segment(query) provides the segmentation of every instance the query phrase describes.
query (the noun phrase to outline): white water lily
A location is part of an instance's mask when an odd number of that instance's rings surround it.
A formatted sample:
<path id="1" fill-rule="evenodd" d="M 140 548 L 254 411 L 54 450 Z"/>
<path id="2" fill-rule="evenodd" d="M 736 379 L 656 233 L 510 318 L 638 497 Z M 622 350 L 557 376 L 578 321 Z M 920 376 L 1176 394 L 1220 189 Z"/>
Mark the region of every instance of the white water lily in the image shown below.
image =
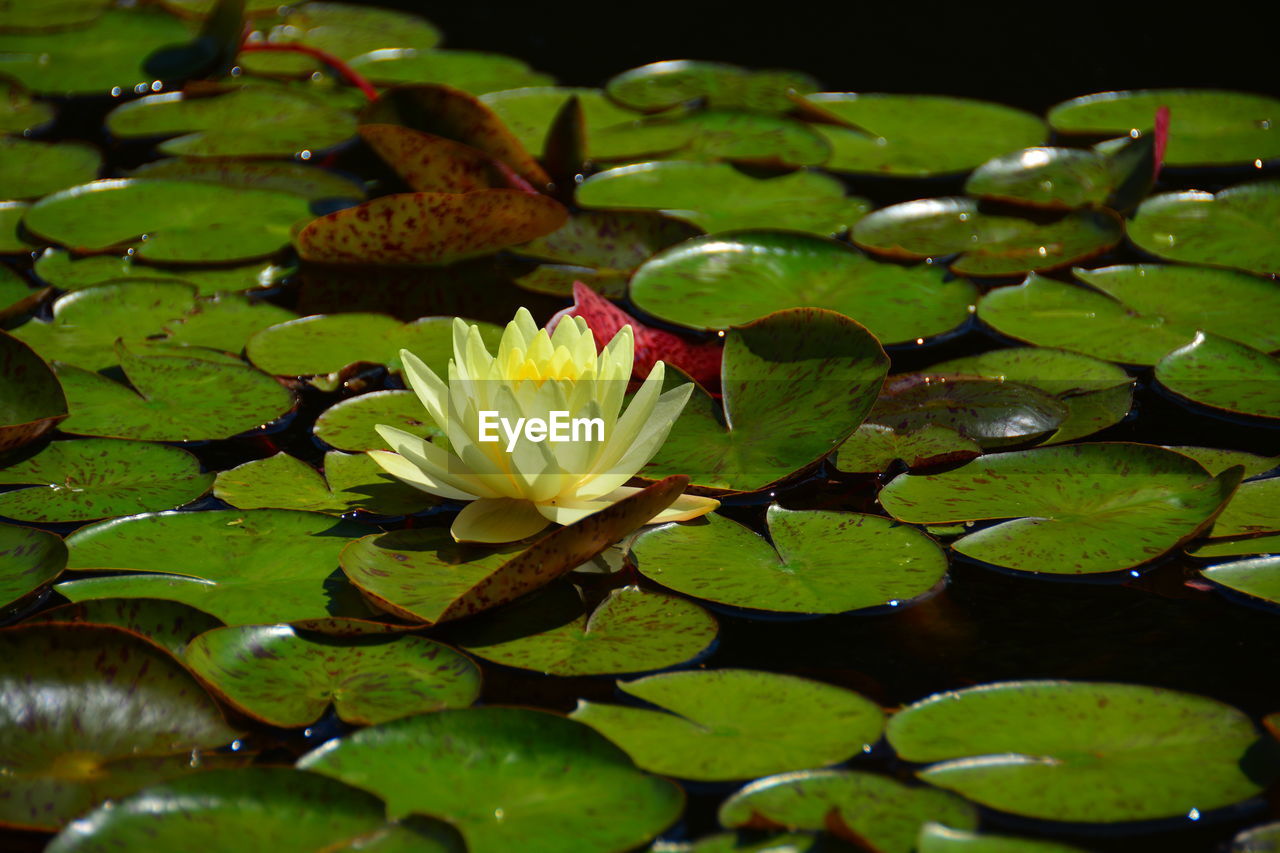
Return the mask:
<path id="1" fill-rule="evenodd" d="M 376 430 L 395 451 L 368 451 L 385 471 L 418 489 L 449 499 L 471 501 L 456 518 L 450 531 L 456 541 L 499 543 L 522 539 L 542 531 L 549 523 L 570 524 L 640 490 L 625 485 L 658 451 L 693 390 L 690 384 L 662 393 L 664 365 L 658 361 L 624 412 L 623 403 L 632 370 L 633 338 L 630 326 L 624 326 L 598 355 L 593 334 L 582 317 L 565 317 L 551 334 L 540 328 L 523 307 L 505 330 L 495 357 L 488 352 L 477 327 L 455 318 L 447 384 L 410 351 L 400 351 L 407 381 L 449 443 L 446 448 L 391 426 L 379 425 Z M 694 519 L 718 507 L 716 499 L 684 494 L 649 523 Z M 573 439 L 552 440 L 545 426 L 554 420 L 598 423 L 603 428 L 576 430 Z"/>

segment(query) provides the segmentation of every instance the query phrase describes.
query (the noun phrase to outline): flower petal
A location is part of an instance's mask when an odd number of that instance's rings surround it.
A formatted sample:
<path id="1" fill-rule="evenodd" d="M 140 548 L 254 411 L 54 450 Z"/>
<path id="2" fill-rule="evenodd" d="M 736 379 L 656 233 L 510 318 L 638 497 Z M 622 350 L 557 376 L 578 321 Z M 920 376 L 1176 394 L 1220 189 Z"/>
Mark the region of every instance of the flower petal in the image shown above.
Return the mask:
<path id="1" fill-rule="evenodd" d="M 451 525 L 451 535 L 457 542 L 505 543 L 524 539 L 537 533 L 546 527 L 547 521 L 530 501 L 507 498 L 479 499 L 465 506 Z"/>
<path id="2" fill-rule="evenodd" d="M 375 450 L 366 452 L 381 468 L 399 480 L 422 491 L 452 500 L 475 500 L 477 496 L 451 486 L 425 472 L 415 464 L 404 457 L 388 451 Z"/>
<path id="3" fill-rule="evenodd" d="M 447 432 L 447 417 L 445 413 L 448 397 L 448 387 L 422 360 L 408 350 L 402 349 L 400 353 L 400 359 L 404 369 L 404 374 L 411 388 L 422 403 L 429 415 L 440 429 Z"/>

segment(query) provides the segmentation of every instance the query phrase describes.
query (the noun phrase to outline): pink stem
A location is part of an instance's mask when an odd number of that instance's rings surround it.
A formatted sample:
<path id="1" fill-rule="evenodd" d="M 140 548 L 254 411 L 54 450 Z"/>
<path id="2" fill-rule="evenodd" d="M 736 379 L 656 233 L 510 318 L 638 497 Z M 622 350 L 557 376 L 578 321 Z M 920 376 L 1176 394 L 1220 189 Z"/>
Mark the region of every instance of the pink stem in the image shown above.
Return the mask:
<path id="1" fill-rule="evenodd" d="M 1153 179 L 1158 177 L 1164 161 L 1165 151 L 1167 146 L 1170 111 L 1167 106 L 1162 105 L 1157 109 L 1154 128 L 1155 140 L 1155 158 Z"/>

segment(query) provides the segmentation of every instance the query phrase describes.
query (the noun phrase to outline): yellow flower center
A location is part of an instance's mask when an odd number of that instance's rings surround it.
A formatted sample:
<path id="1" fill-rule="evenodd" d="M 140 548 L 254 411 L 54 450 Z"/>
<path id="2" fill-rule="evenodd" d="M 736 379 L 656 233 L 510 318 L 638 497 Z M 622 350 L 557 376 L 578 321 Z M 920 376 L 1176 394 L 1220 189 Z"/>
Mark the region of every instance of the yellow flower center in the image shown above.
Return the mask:
<path id="1" fill-rule="evenodd" d="M 539 386 L 548 379 L 577 381 L 584 378 L 584 370 L 575 360 L 567 347 L 561 346 L 556 348 L 549 359 L 533 359 L 520 349 L 512 349 L 501 367 L 502 378 L 508 381 L 531 380 Z"/>

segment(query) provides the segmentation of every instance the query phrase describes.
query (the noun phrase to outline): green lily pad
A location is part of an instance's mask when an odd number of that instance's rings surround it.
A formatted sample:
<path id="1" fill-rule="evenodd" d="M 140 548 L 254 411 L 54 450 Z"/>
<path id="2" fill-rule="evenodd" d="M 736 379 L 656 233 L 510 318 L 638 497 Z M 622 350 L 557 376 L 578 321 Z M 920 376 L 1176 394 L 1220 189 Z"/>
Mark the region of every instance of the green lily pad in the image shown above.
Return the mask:
<path id="1" fill-rule="evenodd" d="M 213 484 L 212 473 L 201 473 L 198 459 L 183 449 L 156 444 L 100 438 L 52 442 L 35 456 L 0 470 L 0 485 L 24 485 L 28 487 L 0 493 L 0 515 L 23 521 L 44 523 L 94 520 L 107 517 L 170 509 L 186 504 L 205 494 Z"/>
<path id="2" fill-rule="evenodd" d="M 970 533 L 953 543 L 951 548 L 974 559 L 1021 571 L 1057 574 L 1088 574 L 1133 568 L 1159 557 L 1205 529 L 1236 488 L 1242 472 L 1235 467 L 1214 478 L 1190 458 L 1155 446 L 1123 443 L 1100 443 L 1043 448 L 984 456 L 950 472 L 934 475 L 900 474 L 880 492 L 880 503 L 901 521 L 932 524 L 1011 519 Z"/>
<path id="3" fill-rule="evenodd" d="M 1280 158 L 1280 132 L 1272 126 L 1280 121 L 1280 100 L 1250 93 L 1202 89 L 1158 89 L 1104 92 L 1080 97 L 1058 104 L 1049 111 L 1048 120 L 1056 131 L 1069 134 L 1120 135 L 1150 127 L 1158 107 L 1167 106 L 1170 110 L 1168 139 L 1165 161 L 1170 166 L 1222 165 Z"/>
<path id="4" fill-rule="evenodd" d="M 46 433 L 67 417 L 68 407 L 67 400 L 56 375 L 28 344 L 4 332 L 0 332 L 0 451 L 10 450 L 35 440 Z"/>
<path id="5" fill-rule="evenodd" d="M 1237 803 L 1262 790 L 1241 765 L 1243 756 L 1260 738 L 1249 716 L 1216 700 L 1171 690 L 1137 685 L 1054 681 L 1025 681 L 986 685 L 932 696 L 905 708 L 890 720 L 886 734 L 892 746 L 905 760 L 932 764 L 918 773 L 922 779 L 995 809 L 1033 818 L 1084 823 L 1109 823 L 1179 817 Z"/>
<path id="6" fill-rule="evenodd" d="M 107 115 L 106 126 L 111 133 L 120 138 L 171 137 L 157 146 L 162 153 L 192 157 L 249 157 L 292 156 L 304 151 L 322 151 L 354 136 L 357 122 L 353 114 L 329 106 L 317 97 L 280 87 L 259 87 L 248 85 L 223 94 L 192 96 L 180 92 L 152 95 L 123 104 Z"/>
<path id="7" fill-rule="evenodd" d="M 816 125 L 816 129 L 831 141 L 833 152 L 826 166 L 831 171 L 917 177 L 964 172 L 1008 151 L 1042 144 L 1048 133 L 1039 117 L 1009 107 L 984 101 L 941 96 L 882 94 L 820 93 L 806 99 L 820 109 L 867 131 L 863 132 L 832 125 Z"/>
<path id="8" fill-rule="evenodd" d="M 362 186 L 356 181 L 319 167 L 296 162 L 240 159 L 233 157 L 174 157 L 146 163 L 129 173 L 129 177 L 203 182 L 235 187 L 264 189 L 296 195 L 311 201 L 342 198 L 362 200 L 366 194 Z"/>
<path id="9" fill-rule="evenodd" d="M 775 313 L 727 333 L 722 365 L 723 405 L 698 387 L 663 445 L 642 471 L 642 476 L 654 478 L 677 472 L 688 475 L 699 488 L 723 491 L 758 491 L 788 477 L 831 453 L 863 421 L 882 385 L 889 362 L 876 339 L 862 327 L 842 315 L 820 309 L 802 308 Z"/>
<path id="10" fill-rule="evenodd" d="M 27 625 L 0 630 L 0 699 L 9 711 L 0 727 L 0 780 L 0 820 L 7 825 L 52 831 L 105 799 L 126 795 L 149 784 L 188 773 L 201 764 L 197 751 L 219 747 L 235 738 L 212 699 L 177 661 L 149 642 L 120 628 L 88 625 Z"/>
<path id="11" fill-rule="evenodd" d="M 99 180 L 45 197 L 26 212 L 23 222 L 32 232 L 78 251 L 102 251 L 129 245 L 140 259 L 182 263 L 243 261 L 273 254 L 288 244 L 293 223 L 311 218 L 304 198 L 267 190 L 226 187 L 202 182 L 140 179 Z"/>
<path id="12" fill-rule="evenodd" d="M 518 849 L 526 853 L 548 853 L 563 850 L 569 838 L 575 851 L 590 853 L 628 849 L 648 841 L 676 819 L 682 809 L 682 795 L 674 783 L 639 772 L 625 754 L 587 726 L 546 712 L 515 708 L 485 707 L 420 715 L 369 728 L 332 741 L 299 759 L 298 766 L 373 792 L 386 801 L 388 814 L 394 819 L 412 813 L 433 814 L 459 827 L 472 853 L 496 853 Z"/>
<path id="13" fill-rule="evenodd" d="M 15 134 L 20 135 L 49 123 L 54 117 L 53 107 L 46 103 L 33 100 L 28 92 L 15 82 L 7 79 L 0 79 L 0 133 Z"/>
<path id="14" fill-rule="evenodd" d="M 858 197 L 845 195 L 842 183 L 829 176 L 803 170 L 771 178 L 752 178 L 727 163 L 688 161 L 661 161 L 618 167 L 592 175 L 577 188 L 577 203 L 588 208 L 609 208 L 659 211 L 710 232 L 757 228 L 780 228 L 824 235 L 842 234 L 871 209 L 870 203 Z"/>
<path id="15" fill-rule="evenodd" d="M 1088 853 L 1081 848 L 1052 841 L 1037 840 L 954 829 L 939 823 L 931 822 L 921 827 L 915 853 Z"/>
<path id="16" fill-rule="evenodd" d="M 693 328 L 720 329 L 749 322 L 772 312 L 795 307 L 826 308 L 843 314 L 862 324 L 884 344 L 899 343 L 944 333 L 967 321 L 978 291 L 967 280 L 946 281 L 945 270 L 927 266 L 907 267 L 873 261 L 845 244 L 811 235 L 759 231 L 724 234 L 689 240 L 660 253 L 641 265 L 631 280 L 630 295 L 638 307 L 659 318 Z"/>
<path id="17" fill-rule="evenodd" d="M 719 821 L 726 827 L 776 828 L 823 830 L 829 827 L 829 819 L 834 816 L 876 850 L 885 853 L 913 853 L 920 828 L 926 823 L 937 822 L 963 829 L 977 828 L 977 813 L 973 806 L 952 794 L 930 788 L 908 786 L 887 777 L 871 773 L 829 770 L 813 770 L 781 774 L 760 779 L 742 788 L 722 804 L 719 810 Z"/>
<path id="18" fill-rule="evenodd" d="M 213 488 L 215 496 L 233 506 L 244 509 L 279 508 L 342 514 L 358 509 L 389 516 L 414 514 L 437 504 L 440 500 L 389 476 L 366 454 L 353 455 L 332 451 L 325 455 L 323 475 L 300 460 L 282 452 L 270 457 L 251 461 L 219 474 Z M 0 510 L 4 497 L 0 494 Z"/>
<path id="19" fill-rule="evenodd" d="M 917 259 L 961 255 L 949 265 L 958 275 L 999 276 L 1053 269 L 1102 253 L 1123 239 L 1124 227 L 1118 215 L 1106 209 L 1071 211 L 1046 224 L 1026 218 L 982 212 L 976 200 L 960 197 L 908 201 L 878 210 L 857 222 L 851 237 L 859 247 L 894 258 Z"/>
<path id="20" fill-rule="evenodd" d="M 121 348 L 119 362 L 133 388 L 72 365 L 57 365 L 57 375 L 66 393 L 71 415 L 64 428 L 69 433 L 154 441 L 189 441 L 230 437 L 269 423 L 291 409 L 294 395 L 270 377 L 239 361 L 209 360 L 198 355 L 138 355 Z"/>
<path id="21" fill-rule="evenodd" d="M 929 371 L 944 374 L 967 374 L 1011 381 L 1036 388 L 1057 398 L 1066 408 L 1066 417 L 1044 443 L 1064 443 L 1092 434 L 1122 421 L 1127 415 L 1132 405 L 1134 382 L 1122 368 L 1104 361 L 1063 350 L 1035 347 L 1016 347 L 949 360 L 931 367 Z"/>
<path id="22" fill-rule="evenodd" d="M 533 70 L 527 63 L 513 57 L 490 52 L 452 50 L 420 50 L 412 48 L 387 48 L 367 52 L 350 61 L 351 67 L 375 84 L 382 85 L 415 84 L 444 84 L 475 95 L 527 86 L 550 86 L 556 82 L 550 76 Z"/>
<path id="23" fill-rule="evenodd" d="M 568 588 L 566 613 L 551 613 L 540 596 L 531 596 L 459 628 L 451 637 L 467 652 L 495 663 L 559 676 L 612 675 L 659 670 L 686 662 L 707 650 L 717 636 L 717 623 L 712 616 L 693 602 L 628 586 L 612 591 L 596 609 L 588 613 L 578 595 Z"/>
<path id="24" fill-rule="evenodd" d="M 33 311 L 50 292 L 48 288 L 34 289 L 28 285 L 26 278 L 4 264 L 0 264 L 0 324 L 4 324 L 13 318 L 20 317 Z"/>
<path id="25" fill-rule="evenodd" d="M 50 33 L 30 33 L 0 34 L 0 62 L 6 74 L 34 92 L 53 95 L 106 94 L 114 88 L 133 89 L 136 84 L 152 82 L 142 67 L 143 61 L 154 50 L 191 39 L 187 26 L 169 14 L 150 8 L 108 10 L 89 26 Z"/>
<path id="26" fill-rule="evenodd" d="M 868 422 L 888 426 L 899 432 L 917 431 L 933 425 L 949 428 L 987 450 L 1027 443 L 1055 431 L 1067 416 L 1067 408 L 1058 398 L 1028 384 L 980 377 L 938 375 L 932 372 L 925 374 L 903 374 L 888 379 L 868 417 Z"/>
<path id="27" fill-rule="evenodd" d="M 669 134 L 637 129 L 639 117 L 635 111 L 618 106 L 599 89 L 554 87 L 523 87 L 518 89 L 486 93 L 479 98 L 497 115 L 528 150 L 541 153 L 549 131 L 556 116 L 570 97 L 577 97 L 584 116 L 587 155 L 593 160 L 602 161 L 628 160 L 673 149 Z"/>
<path id="28" fill-rule="evenodd" d="M 1178 396 L 1212 408 L 1236 414 L 1273 419 L 1280 418 L 1280 359 L 1233 340 L 1199 331 L 1191 341 L 1167 354 L 1156 364 L 1155 377 L 1162 386 Z"/>
<path id="29" fill-rule="evenodd" d="M 31 199 L 96 179 L 101 165 L 101 156 L 95 147 L 75 142 L 48 143 L 8 137 L 0 139 L 0 198 L 17 199 Z"/>
<path id="30" fill-rule="evenodd" d="M 358 725 L 373 725 L 417 713 L 469 706 L 480 693 L 480 671 L 466 656 L 445 645 L 423 637 L 391 634 L 338 637 L 304 632 L 285 624 L 219 628 L 201 635 L 186 649 L 185 662 L 201 680 L 238 710 L 276 727 L 295 728 L 315 722 L 331 704 L 341 720 Z"/>
<path id="31" fill-rule="evenodd" d="M 455 829 L 440 821 L 419 816 L 402 823 L 387 823 L 383 803 L 369 794 L 328 778 L 283 767 L 258 766 L 227 770 L 212 770 L 150 787 L 130 797 L 104 805 L 67 827 L 47 848 L 52 853 L 102 853 L 107 850 L 188 849 L 194 846 L 207 853 L 232 853 L 249 847 L 283 853 L 354 853 L 358 851 L 419 851 L 423 853 L 463 853 L 466 847 Z"/>
<path id="32" fill-rule="evenodd" d="M 164 341 L 187 347 L 201 347 L 239 354 L 256 334 L 265 329 L 296 318 L 294 312 L 262 300 L 256 300 L 236 294 L 220 294 L 197 300 L 190 311 L 166 324 Z"/>
<path id="33" fill-rule="evenodd" d="M 1280 476 L 1243 482 L 1217 518 L 1209 534 L 1212 539 L 1280 533 Z"/>
<path id="34" fill-rule="evenodd" d="M 336 572 L 338 552 L 364 530 L 361 526 L 316 513 L 269 509 L 142 514 L 98 523 L 79 529 L 68 538 L 69 568 L 84 572 L 128 570 L 139 574 L 86 578 L 59 583 L 56 590 L 74 602 L 106 598 L 157 598 L 187 604 L 219 618 L 228 625 L 258 624 L 337 616 L 366 616 L 369 611 Z"/>
<path id="35" fill-rule="evenodd" d="M 842 471 L 861 473 L 881 473 L 900 460 L 910 468 L 922 467 L 954 461 L 962 461 L 981 455 L 982 449 L 977 443 L 946 427 L 933 425 L 903 432 L 895 431 L 892 427 L 864 422 L 840 447 L 835 457 L 835 466 Z"/>
<path id="36" fill-rule="evenodd" d="M 1104 204 L 1112 194 L 1115 179 L 1107 157 L 1092 150 L 1055 147 L 1033 147 L 996 157 L 984 163 L 971 173 L 965 184 L 965 194 L 982 198 L 1054 209 L 1071 209 Z"/>
<path id="37" fill-rule="evenodd" d="M 431 49 L 441 41 L 441 32 L 426 19 L 396 10 L 328 2 L 309 2 L 290 9 L 284 19 L 267 33 L 267 41 L 276 44 L 298 44 L 322 50 L 341 59 L 350 60 L 371 51 L 393 48 Z M 263 74 L 304 75 L 320 70 L 323 66 L 316 58 L 297 53 L 245 52 L 236 60 L 248 71 Z"/>
<path id="38" fill-rule="evenodd" d="M 834 853 L 846 849 L 840 841 L 832 842 L 830 837 L 812 833 L 787 833 L 762 836 L 757 832 L 736 833 L 729 832 L 715 834 L 690 842 L 659 841 L 649 848 L 650 853 Z"/>
<path id="39" fill-rule="evenodd" d="M 391 390 L 368 393 L 339 402 L 322 413 L 317 420 L 314 429 L 315 436 L 333 448 L 346 451 L 391 450 L 389 446 L 374 429 L 377 424 L 389 425 L 421 438 L 443 437 L 443 432 L 435 425 L 417 397 L 412 391 Z"/>
<path id="40" fill-rule="evenodd" d="M 1280 849 L 1280 822 L 1274 822 L 1239 832 L 1233 840 L 1229 853 L 1277 853 Z"/>
<path id="41" fill-rule="evenodd" d="M 143 636 L 180 658 L 188 644 L 197 636 L 222 625 L 220 620 L 195 608 L 173 601 L 137 598 L 133 599 L 105 599 L 66 604 L 43 611 L 28 619 L 26 623 L 84 623 L 115 626 Z"/>
<path id="42" fill-rule="evenodd" d="M 810 94 L 818 89 L 818 82 L 802 72 L 786 70 L 751 71 L 731 64 L 686 60 L 672 60 L 652 63 L 617 74 L 606 83 L 606 92 L 610 98 L 623 106 L 646 112 L 659 111 L 698 99 L 716 109 L 737 109 L 760 112 L 787 112 L 794 106 L 790 96 Z"/>
<path id="43" fill-rule="evenodd" d="M 23 202 L 13 201 L 0 201 L 0 254 L 28 254 L 37 244 L 29 241 L 29 236 L 22 234 L 20 230 L 23 218 L 31 206 Z"/>
<path id="44" fill-rule="evenodd" d="M 1204 577 L 1224 587 L 1273 604 L 1280 605 L 1280 554 L 1219 564 L 1202 570 Z M 1196 556 L 1205 556 L 1198 552 Z"/>
<path id="45" fill-rule="evenodd" d="M 1214 540 L 1203 543 L 1190 550 L 1192 556 L 1204 559 L 1235 556 L 1245 556 L 1263 554 L 1280 555 L 1280 534 L 1270 534 L 1251 538 Z"/>
<path id="46" fill-rule="evenodd" d="M 739 669 L 659 674 L 635 681 L 618 683 L 619 690 L 661 709 L 657 710 L 580 701 L 571 718 L 588 724 L 624 749 L 642 769 L 668 776 L 705 781 L 745 779 L 777 772 L 830 765 L 864 752 L 880 738 L 885 716 L 878 705 L 854 692 L 823 683 L 787 675 Z"/>
<path id="47" fill-rule="evenodd" d="M 1239 451 L 1208 447 L 1180 446 L 1166 446 L 1166 449 L 1175 451 L 1196 460 L 1211 474 L 1216 475 L 1235 465 L 1244 467 L 1244 477 L 1249 478 L 1276 468 L 1280 463 L 1280 456 L 1270 457 Z"/>
<path id="48" fill-rule="evenodd" d="M 67 550 L 61 538 L 52 533 L 36 529 L 0 523 L 0 609 L 13 604 L 51 581 L 60 574 L 67 561 Z"/>
<path id="49" fill-rule="evenodd" d="M 1129 239 L 1141 249 L 1159 257 L 1180 262 L 1232 268 L 1262 274 L 1280 273 L 1280 187 L 1280 179 L 1238 185 L 1215 193 L 1192 190 L 1155 195 L 1144 201 L 1128 226 Z"/>
<path id="50" fill-rule="evenodd" d="M 615 156 L 605 159 L 637 159 L 643 156 L 663 156 L 679 160 L 726 160 L 779 167 L 815 166 L 824 163 L 832 151 L 826 139 L 805 123 L 781 116 L 730 110 L 706 110 L 665 115 L 604 127 L 595 132 L 593 150 L 602 150 Z"/>
<path id="51" fill-rule="evenodd" d="M 61 290 L 77 290 L 122 279 L 139 280 L 178 281 L 195 286 L 200 295 L 272 286 L 291 273 L 293 269 L 271 262 L 261 262 L 242 266 L 224 267 L 165 267 L 135 263 L 132 256 L 94 255 L 77 259 L 62 249 L 47 248 L 36 261 L 33 269 L 40 279 Z"/>

